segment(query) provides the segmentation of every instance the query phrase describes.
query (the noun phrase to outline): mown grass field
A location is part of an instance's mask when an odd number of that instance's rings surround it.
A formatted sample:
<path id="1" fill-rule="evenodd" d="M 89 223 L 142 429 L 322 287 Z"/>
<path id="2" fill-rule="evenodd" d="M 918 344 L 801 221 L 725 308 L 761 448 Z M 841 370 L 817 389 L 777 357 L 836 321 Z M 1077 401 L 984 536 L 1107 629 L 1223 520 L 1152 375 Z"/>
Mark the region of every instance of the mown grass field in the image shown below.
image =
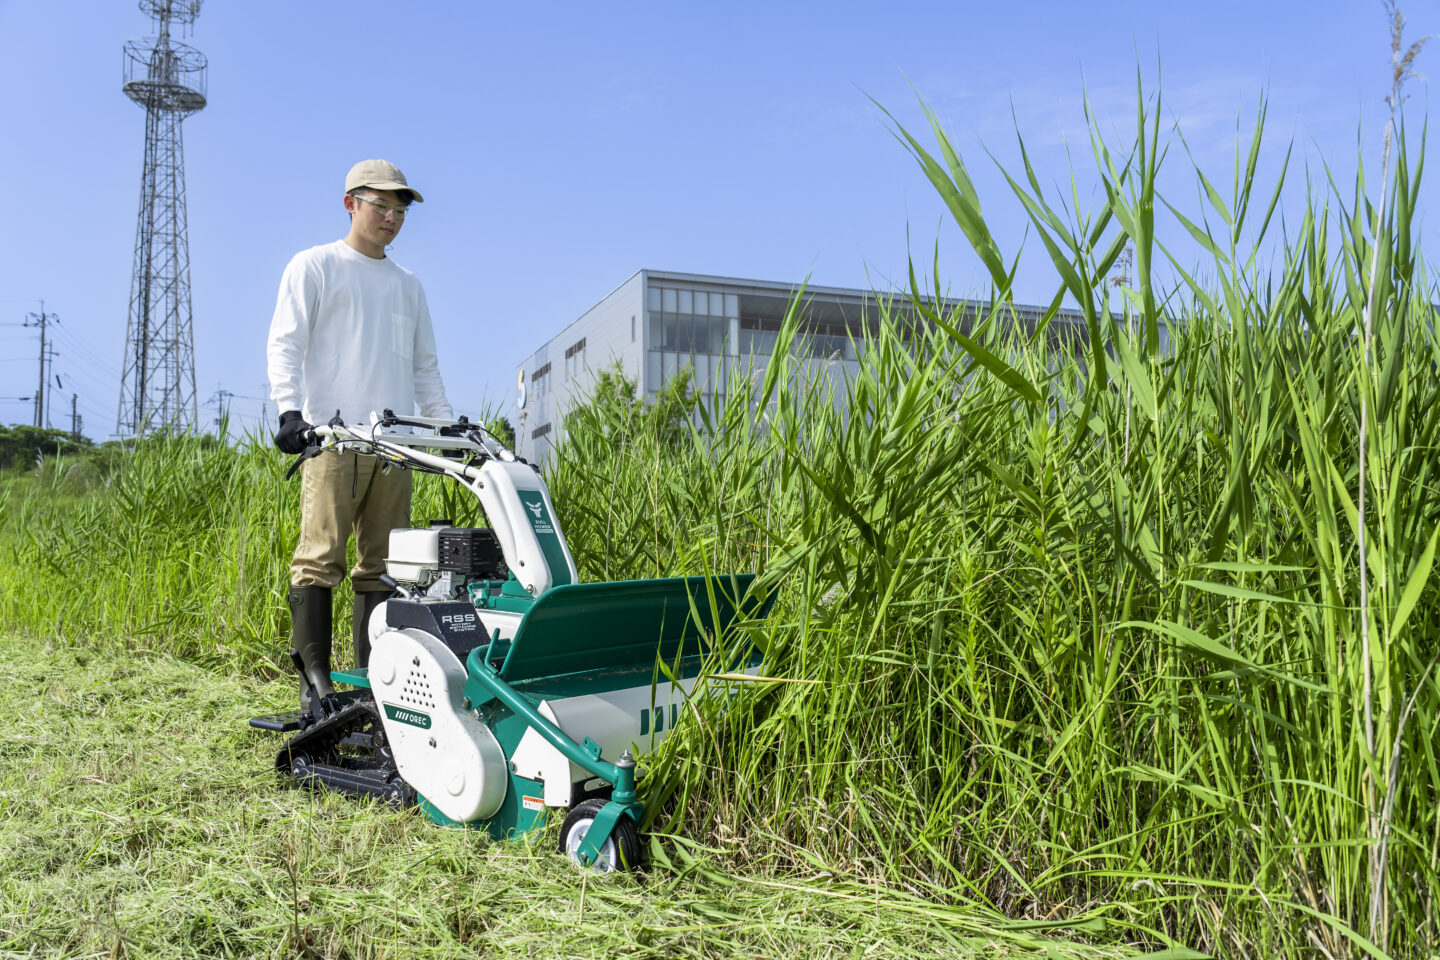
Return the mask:
<path id="1" fill-rule="evenodd" d="M 730 874 L 705 850 L 676 840 L 648 875 L 599 880 L 584 875 L 553 850 L 553 831 L 528 843 L 495 844 L 473 833 L 435 827 L 417 813 L 280 788 L 271 772 L 278 738 L 250 731 L 244 721 L 256 711 L 282 709 L 292 698 L 290 682 L 200 667 L 168 655 L 0 637 L 0 712 L 11 720 L 0 731 L 0 957 L 441 957 L 506 955 L 548 957 L 850 957 L 891 956 L 1100 958 L 1121 953 L 1049 941 L 1041 933 L 980 910 L 947 908 L 895 891 L 872 888 L 814 869 L 800 872 L 756 866 L 742 875 Z"/>

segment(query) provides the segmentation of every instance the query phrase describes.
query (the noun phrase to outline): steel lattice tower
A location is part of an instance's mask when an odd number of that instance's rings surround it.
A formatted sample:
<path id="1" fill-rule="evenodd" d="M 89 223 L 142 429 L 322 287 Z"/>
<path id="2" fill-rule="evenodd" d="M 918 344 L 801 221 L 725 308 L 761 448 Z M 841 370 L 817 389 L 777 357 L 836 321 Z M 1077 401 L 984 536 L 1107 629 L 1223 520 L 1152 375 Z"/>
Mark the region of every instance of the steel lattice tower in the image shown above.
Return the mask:
<path id="1" fill-rule="evenodd" d="M 197 17 L 203 0 L 139 0 L 139 8 L 156 20 L 157 36 L 125 43 L 124 93 L 146 111 L 145 149 L 124 362 L 116 430 L 120 436 L 138 436 L 160 430 L 186 430 L 197 423 L 197 415 L 182 130 L 182 120 L 206 106 L 206 58 L 196 49 L 170 39 L 171 24 L 190 25 Z"/>

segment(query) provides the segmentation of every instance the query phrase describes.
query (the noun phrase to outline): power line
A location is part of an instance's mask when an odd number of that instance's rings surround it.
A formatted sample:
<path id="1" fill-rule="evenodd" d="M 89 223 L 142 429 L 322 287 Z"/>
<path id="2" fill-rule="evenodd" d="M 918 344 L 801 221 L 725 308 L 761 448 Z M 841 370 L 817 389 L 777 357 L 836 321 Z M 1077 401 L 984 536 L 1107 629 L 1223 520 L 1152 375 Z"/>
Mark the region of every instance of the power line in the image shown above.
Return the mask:
<path id="1" fill-rule="evenodd" d="M 76 355 L 67 355 L 67 359 L 62 365 L 72 376 L 77 372 L 83 375 L 87 380 L 104 385 L 108 392 L 111 387 L 118 387 L 118 377 L 113 370 L 102 368 L 97 368 L 93 360 Z"/>
<path id="2" fill-rule="evenodd" d="M 118 372 L 112 365 L 97 357 L 92 353 L 75 347 L 71 340 L 63 338 L 57 338 L 57 343 L 65 347 L 68 356 L 72 359 L 79 360 L 92 369 L 104 373 L 105 379 L 119 382 Z"/>
<path id="3" fill-rule="evenodd" d="M 73 354 L 78 354 L 87 358 L 100 369 L 110 371 L 110 379 L 119 381 L 119 371 L 112 365 L 111 361 L 98 355 L 89 349 L 83 341 L 67 327 L 62 326 L 56 332 L 57 341 L 63 342 L 67 349 Z"/>
<path id="4" fill-rule="evenodd" d="M 60 325 L 54 331 L 54 340 L 65 347 L 67 358 L 61 365 L 63 376 L 82 381 L 90 393 L 114 396 L 118 393 L 120 382 L 119 372 L 110 364 L 85 347 L 81 339 L 68 326 Z M 75 429 L 74 417 L 80 416 L 81 430 L 86 419 L 94 423 L 104 423 L 111 414 L 104 412 L 88 400 L 72 396 L 72 433 Z"/>

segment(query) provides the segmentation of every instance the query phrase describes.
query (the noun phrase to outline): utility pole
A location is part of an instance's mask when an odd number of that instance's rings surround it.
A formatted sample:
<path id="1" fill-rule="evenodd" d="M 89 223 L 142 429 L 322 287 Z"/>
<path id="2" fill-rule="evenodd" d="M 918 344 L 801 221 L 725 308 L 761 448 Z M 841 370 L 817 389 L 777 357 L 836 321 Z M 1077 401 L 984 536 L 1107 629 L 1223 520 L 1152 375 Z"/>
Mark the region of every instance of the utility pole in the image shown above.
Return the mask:
<path id="1" fill-rule="evenodd" d="M 50 322 L 59 322 L 56 315 L 47 313 L 42 298 L 40 313 L 28 313 L 23 326 L 38 326 L 40 333 L 39 371 L 38 386 L 34 398 L 34 426 L 39 428 L 45 425 L 46 372 L 47 362 L 53 361 L 54 352 L 52 347 L 47 349 L 47 327 Z"/>
<path id="2" fill-rule="evenodd" d="M 217 427 L 216 435 L 220 436 L 221 428 L 225 426 L 229 413 L 229 400 L 237 395 L 221 387 L 211 399 L 217 404 L 217 415 L 214 421 Z"/>
<path id="3" fill-rule="evenodd" d="M 71 430 L 72 438 L 77 444 L 80 440 L 81 430 L 81 419 L 77 408 L 78 394 L 72 392 L 71 417 Z"/>

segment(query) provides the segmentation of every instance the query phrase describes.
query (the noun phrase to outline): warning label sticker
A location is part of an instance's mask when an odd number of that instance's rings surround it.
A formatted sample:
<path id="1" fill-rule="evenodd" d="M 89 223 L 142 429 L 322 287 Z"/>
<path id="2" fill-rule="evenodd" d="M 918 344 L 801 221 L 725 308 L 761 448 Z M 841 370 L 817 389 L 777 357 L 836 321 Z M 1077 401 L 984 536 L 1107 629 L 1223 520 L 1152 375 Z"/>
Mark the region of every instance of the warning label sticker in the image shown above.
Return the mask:
<path id="1" fill-rule="evenodd" d="M 543 797 L 527 796 L 522 796 L 522 805 L 525 809 L 538 812 L 544 809 Z"/>

